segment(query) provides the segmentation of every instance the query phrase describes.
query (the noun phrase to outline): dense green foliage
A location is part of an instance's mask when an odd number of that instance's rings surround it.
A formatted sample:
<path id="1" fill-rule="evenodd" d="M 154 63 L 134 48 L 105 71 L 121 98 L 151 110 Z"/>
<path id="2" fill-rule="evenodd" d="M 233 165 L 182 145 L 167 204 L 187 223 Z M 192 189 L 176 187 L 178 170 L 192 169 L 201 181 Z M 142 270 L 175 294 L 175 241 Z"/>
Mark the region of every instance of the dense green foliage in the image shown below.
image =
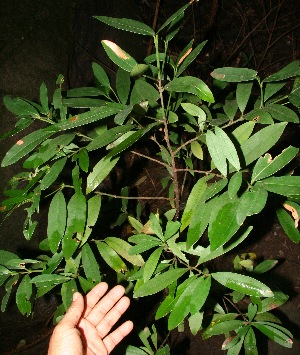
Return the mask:
<path id="1" fill-rule="evenodd" d="M 156 320 L 168 316 L 168 329 L 182 328 L 186 318 L 193 334 L 204 328 L 203 338 L 225 333 L 224 350 L 228 349 L 228 354 L 238 354 L 244 343 L 245 354 L 257 354 L 255 331 L 259 331 L 285 347 L 292 347 L 292 335 L 270 311 L 287 301 L 287 296 L 280 291 L 271 289 L 259 280 L 261 275 L 275 266 L 277 261 L 267 260 L 257 265 L 251 254 L 235 259 L 235 273 L 222 270 L 211 273 L 208 262 L 230 251 L 245 240 L 255 227 L 255 216 L 265 208 L 275 211 L 284 230 L 294 243 L 299 243 L 298 217 L 300 213 L 300 177 L 294 174 L 299 149 L 290 145 L 279 150 L 276 145 L 286 128 L 299 123 L 298 110 L 300 103 L 300 61 L 293 62 L 269 77 L 262 79 L 255 70 L 239 68 L 217 68 L 211 74 L 214 84 L 210 87 L 199 78 L 187 75 L 187 70 L 205 46 L 205 41 L 193 49 L 191 41 L 175 59 L 168 54 L 168 45 L 179 30 L 187 4 L 170 17 L 157 32 L 138 21 L 100 16 L 96 19 L 116 28 L 154 38 L 155 52 L 139 63 L 115 43 L 105 40 L 101 42 L 108 56 L 119 67 L 114 88 L 101 65 L 94 63 L 95 87 L 84 87 L 63 91 L 63 77 L 59 76 L 53 98 L 49 104 L 46 84 L 40 86 L 40 104 L 20 98 L 5 97 L 3 104 L 20 119 L 11 135 L 27 128 L 39 119 L 46 124 L 17 141 L 2 160 L 2 166 L 9 166 L 23 159 L 23 170 L 9 181 L 1 209 L 9 214 L 19 207 L 23 207 L 27 213 L 23 232 L 26 239 L 31 239 L 35 231 L 41 201 L 49 201 L 47 237 L 40 245 L 41 255 L 35 259 L 22 259 L 10 252 L 0 250 L 0 283 L 7 289 L 0 308 L 5 311 L 12 289 L 16 288 L 16 302 L 21 314 L 31 314 L 33 300 L 50 292 L 61 293 L 62 303 L 55 315 L 56 322 L 70 305 L 72 293 L 78 290 L 87 292 L 99 281 L 113 278 L 107 269 L 113 269 L 114 281 L 123 283 L 136 299 L 155 294 L 167 288 L 168 292 L 156 313 Z M 162 188 L 169 194 L 151 198 L 163 200 L 164 208 L 146 215 L 140 202 L 146 196 L 132 197 L 130 187 L 118 183 L 112 194 L 107 188 L 106 180 L 128 153 L 164 167 L 165 175 L 161 180 Z M 139 334 L 144 347 L 128 346 L 127 354 L 168 354 L 170 347 L 158 345 L 155 325 Z M 219 302 L 221 293 L 233 305 L 248 295 L 248 308 L 246 312 L 230 307 L 226 310 Z M 125 222 L 130 224 L 131 236 L 126 240 L 116 233 Z M 102 235 L 107 226 L 111 227 L 108 235 Z M 125 171 L 130 177 L 135 174 L 130 171 Z"/>

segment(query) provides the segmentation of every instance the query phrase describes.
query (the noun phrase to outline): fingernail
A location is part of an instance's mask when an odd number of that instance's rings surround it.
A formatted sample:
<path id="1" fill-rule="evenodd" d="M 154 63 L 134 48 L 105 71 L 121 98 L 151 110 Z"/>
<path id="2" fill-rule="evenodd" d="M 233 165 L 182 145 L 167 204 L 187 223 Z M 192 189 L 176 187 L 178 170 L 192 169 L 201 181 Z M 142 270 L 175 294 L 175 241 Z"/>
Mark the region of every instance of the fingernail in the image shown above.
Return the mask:
<path id="1" fill-rule="evenodd" d="M 78 293 L 77 292 L 73 294 L 73 299 L 72 297 L 74 303 L 76 301 L 78 297 Z"/>

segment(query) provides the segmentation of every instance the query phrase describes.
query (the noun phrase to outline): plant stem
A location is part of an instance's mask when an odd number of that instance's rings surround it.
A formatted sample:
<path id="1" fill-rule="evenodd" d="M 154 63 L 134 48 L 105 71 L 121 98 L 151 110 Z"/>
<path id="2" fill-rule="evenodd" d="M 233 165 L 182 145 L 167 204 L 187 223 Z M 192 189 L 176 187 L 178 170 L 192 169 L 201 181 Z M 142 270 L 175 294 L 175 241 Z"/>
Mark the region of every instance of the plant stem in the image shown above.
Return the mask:
<path id="1" fill-rule="evenodd" d="M 175 155 L 172 149 L 170 142 L 169 134 L 167 117 L 166 117 L 163 98 L 163 89 L 161 79 L 159 79 L 158 82 L 158 88 L 160 96 L 161 106 L 162 109 L 164 113 L 163 123 L 164 125 L 164 137 L 167 147 L 168 150 L 171 157 L 171 164 L 170 168 L 172 172 L 173 178 L 174 190 L 174 194 L 176 213 L 174 217 L 175 220 L 177 220 L 179 216 L 180 198 L 180 194 L 178 181 L 178 177 L 176 165 Z"/>
<path id="2" fill-rule="evenodd" d="M 162 165 L 167 168 L 169 168 L 169 165 L 159 160 L 148 156 L 138 152 L 132 151 L 131 152 L 131 153 L 142 157 L 155 162 L 158 164 Z"/>
<path id="3" fill-rule="evenodd" d="M 175 199 L 171 198 L 159 196 L 158 197 L 152 196 L 139 196 L 135 197 L 131 196 L 124 196 L 112 194 L 107 193 L 98 191 L 94 193 L 96 193 L 97 194 L 110 197 L 122 199 L 131 200 L 165 200 L 170 201 Z"/>

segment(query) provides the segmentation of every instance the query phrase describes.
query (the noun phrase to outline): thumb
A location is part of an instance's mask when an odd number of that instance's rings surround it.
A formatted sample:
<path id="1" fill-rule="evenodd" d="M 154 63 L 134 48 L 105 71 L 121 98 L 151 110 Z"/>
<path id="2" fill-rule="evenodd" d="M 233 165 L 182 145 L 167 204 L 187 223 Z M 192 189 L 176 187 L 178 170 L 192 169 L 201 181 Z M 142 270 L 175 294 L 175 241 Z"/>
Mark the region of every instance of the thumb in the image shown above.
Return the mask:
<path id="1" fill-rule="evenodd" d="M 75 327 L 78 323 L 81 317 L 84 310 L 84 302 L 83 297 L 79 292 L 75 292 L 73 296 L 73 301 L 71 305 L 63 318 L 60 323 L 63 324 L 67 324 L 70 326 Z"/>

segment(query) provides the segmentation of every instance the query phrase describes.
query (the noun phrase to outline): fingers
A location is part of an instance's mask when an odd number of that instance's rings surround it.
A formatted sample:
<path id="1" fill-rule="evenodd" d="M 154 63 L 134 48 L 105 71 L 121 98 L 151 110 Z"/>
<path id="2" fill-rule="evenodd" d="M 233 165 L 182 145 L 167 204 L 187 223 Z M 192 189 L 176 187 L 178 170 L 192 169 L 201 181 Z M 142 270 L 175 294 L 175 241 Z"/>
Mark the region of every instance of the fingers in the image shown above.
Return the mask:
<path id="1" fill-rule="evenodd" d="M 84 312 L 83 317 L 86 318 L 91 311 L 98 302 L 104 295 L 107 291 L 108 287 L 107 283 L 103 282 L 102 282 L 97 285 L 87 294 L 85 298 L 86 302 L 86 308 Z"/>
<path id="2" fill-rule="evenodd" d="M 117 302 L 117 303 L 105 316 L 96 327 L 97 330 L 100 336 L 103 338 L 109 333 L 112 328 L 128 308 L 130 304 L 130 301 L 128 297 L 124 296 Z"/>
<path id="3" fill-rule="evenodd" d="M 95 305 L 93 309 L 90 308 L 90 310 L 87 314 L 87 316 L 83 316 L 95 326 L 97 326 L 102 320 L 106 315 L 122 297 L 124 295 L 125 291 L 124 287 L 123 287 L 119 285 L 117 286 L 116 286 L 112 289 Z M 92 304 L 91 301 L 90 304 Z M 91 306 L 86 306 L 89 307 Z"/>
<path id="4" fill-rule="evenodd" d="M 104 337 L 103 342 L 107 350 L 108 355 L 121 340 L 122 340 L 132 331 L 133 327 L 133 323 L 131 321 L 127 321 L 124 323 L 114 331 L 105 338 Z"/>
<path id="5" fill-rule="evenodd" d="M 82 313 L 84 309 L 84 300 L 81 294 L 77 292 L 73 294 L 73 301 L 71 305 L 63 318 L 60 322 L 61 325 L 67 325 L 71 328 L 74 328 L 78 323 L 82 315 Z"/>

